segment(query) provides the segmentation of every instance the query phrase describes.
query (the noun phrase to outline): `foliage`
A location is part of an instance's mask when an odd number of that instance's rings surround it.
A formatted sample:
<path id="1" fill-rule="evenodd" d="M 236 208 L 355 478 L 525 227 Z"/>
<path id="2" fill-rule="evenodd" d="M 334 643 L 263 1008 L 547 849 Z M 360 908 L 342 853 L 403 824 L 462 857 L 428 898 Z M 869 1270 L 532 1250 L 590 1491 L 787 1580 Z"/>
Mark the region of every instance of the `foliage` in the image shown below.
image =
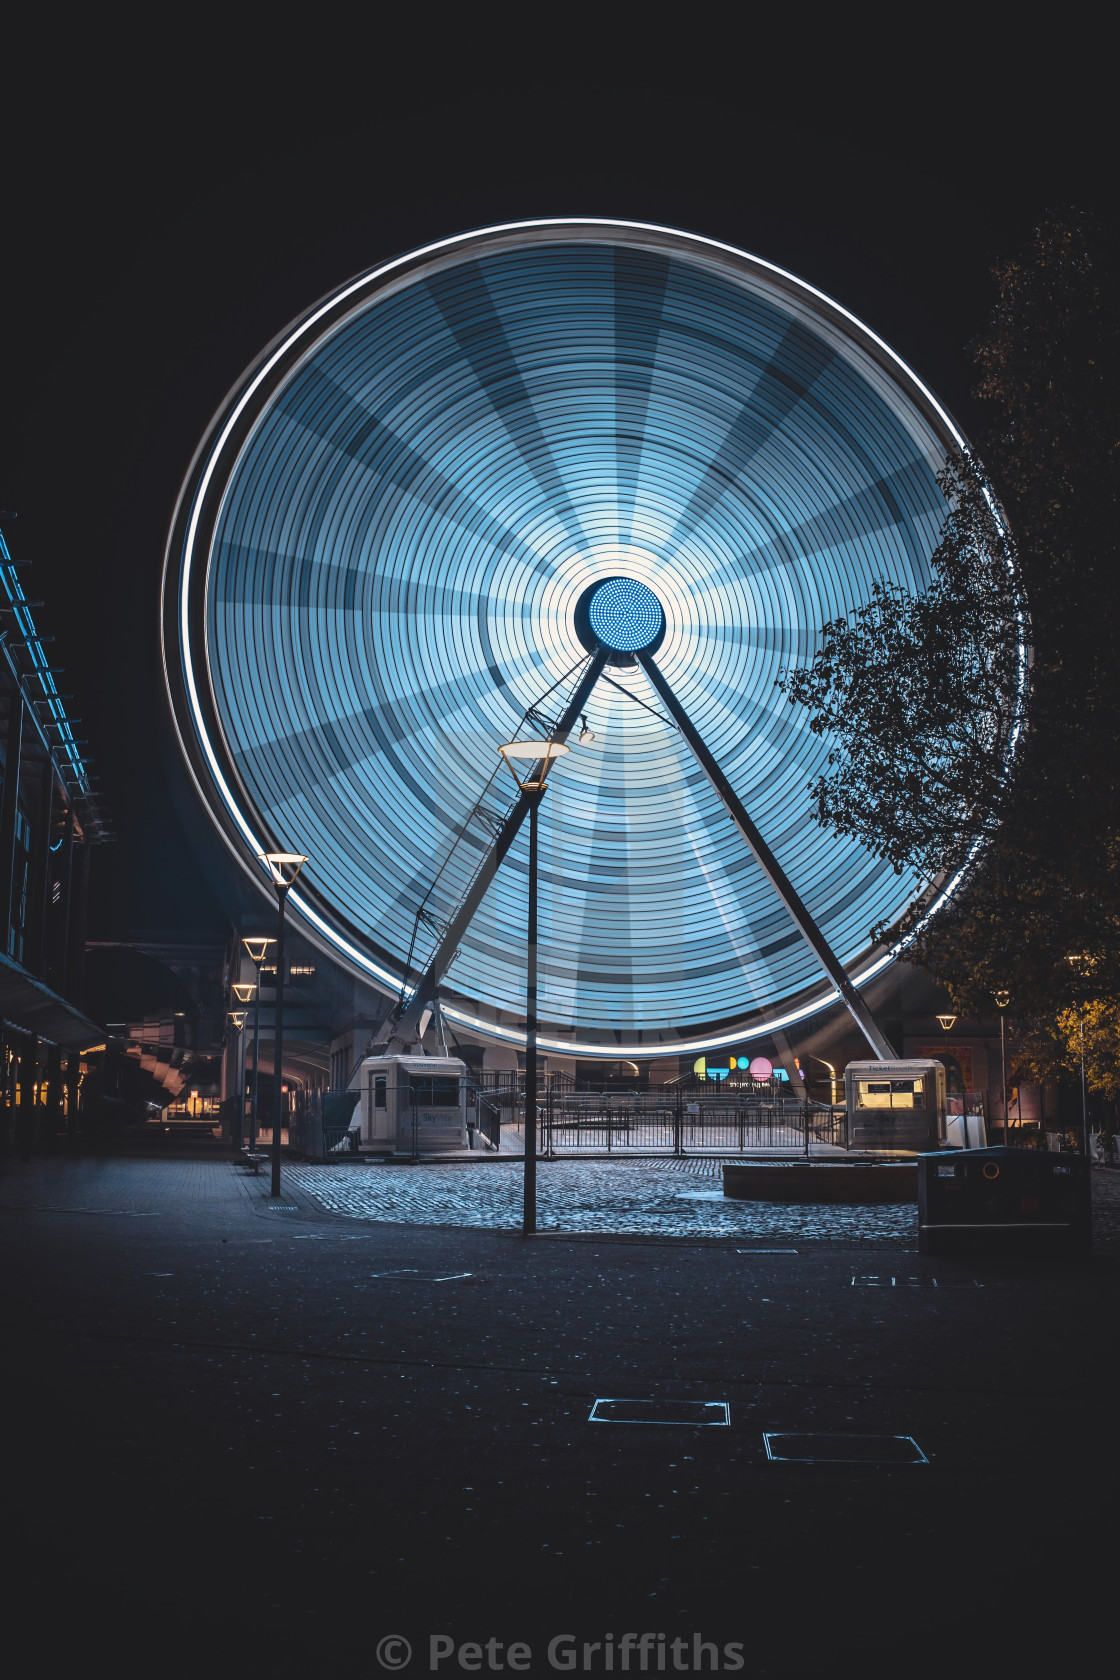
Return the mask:
<path id="1" fill-rule="evenodd" d="M 1020 1075 L 1039 1083 L 1049 1083 L 1070 1076 L 1080 1077 L 1081 1061 L 1084 1054 L 1087 1089 L 1110 1102 L 1120 1100 L 1120 1009 L 1114 1003 L 1091 1000 L 1080 1006 L 1075 1005 L 1060 1011 L 1052 1022 L 1039 1017 L 1020 1024 L 1017 1033 L 1016 1064 Z"/>
<path id="2" fill-rule="evenodd" d="M 1014 536 L 1018 578 L 1029 608 L 1033 658 L 1027 724 L 1007 778 L 998 767 L 1002 746 L 994 720 L 1006 700 L 1007 646 L 1001 639 L 988 660 L 976 661 L 959 676 L 921 658 L 922 636 L 947 633 L 950 589 L 963 590 L 961 612 L 983 616 L 983 566 L 976 580 L 950 572 L 960 497 L 946 526 L 927 597 L 890 606 L 890 634 L 876 641 L 871 622 L 887 597 L 879 594 L 843 633 L 826 625 L 818 660 L 785 680 L 789 697 L 811 708 L 814 727 L 836 730 L 839 756 L 814 790 L 820 821 L 840 832 L 853 833 L 891 863 L 917 862 L 931 874 L 947 871 L 973 837 L 985 839 L 954 898 L 923 930 L 918 908 L 892 932 L 916 936 L 908 954 L 945 984 L 961 1012 L 989 1013 L 994 990 L 1011 990 L 1013 1018 L 1051 1017 L 1078 1000 L 1079 984 L 1067 957 L 1075 951 L 1088 956 L 1095 1000 L 1103 1010 L 1120 1006 L 1120 691 L 1116 655 L 1120 618 L 1118 467 L 1120 460 L 1120 299 L 1115 252 L 1087 217 L 1072 212 L 1045 217 L 1023 252 L 994 269 L 997 295 L 993 316 L 971 350 L 980 375 L 976 392 L 988 421 L 981 440 L 984 469 L 1002 501 Z M 871 716 L 866 695 L 889 703 L 882 723 Z M 859 808 L 878 775 L 884 777 L 884 795 Z M 896 704 L 888 700 L 896 676 L 902 691 Z M 892 739 L 898 764 L 887 762 Z"/>
<path id="3" fill-rule="evenodd" d="M 938 479 L 951 508 L 931 563 L 932 583 L 919 595 L 879 580 L 868 602 L 850 615 L 824 625 L 820 649 L 809 666 L 785 673 L 779 684 L 789 699 L 810 710 L 810 730 L 833 737 L 825 772 L 810 790 L 819 823 L 835 832 L 863 839 L 898 870 L 915 867 L 931 881 L 947 864 L 994 831 L 1010 781 L 1008 742 L 1020 720 L 1021 604 L 1016 593 L 1012 558 L 1002 525 L 975 461 L 963 453 L 952 456 Z"/>

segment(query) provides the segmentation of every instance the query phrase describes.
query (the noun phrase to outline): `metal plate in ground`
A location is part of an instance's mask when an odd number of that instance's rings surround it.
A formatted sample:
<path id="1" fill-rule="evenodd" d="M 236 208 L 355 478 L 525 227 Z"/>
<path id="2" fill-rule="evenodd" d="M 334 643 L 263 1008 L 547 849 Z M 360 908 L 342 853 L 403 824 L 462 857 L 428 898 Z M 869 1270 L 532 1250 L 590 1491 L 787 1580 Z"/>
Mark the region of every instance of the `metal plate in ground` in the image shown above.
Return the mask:
<path id="1" fill-rule="evenodd" d="M 730 1426 L 729 1405 L 725 1402 L 706 1402 L 654 1399 L 640 1399 L 596 1398 L 587 1421 L 594 1423 L 615 1423 L 689 1427 Z"/>
<path id="2" fill-rule="evenodd" d="M 925 1277 L 886 1273 L 882 1274 L 853 1274 L 851 1281 L 852 1287 L 867 1288 L 915 1287 L 926 1288 L 984 1288 L 983 1284 L 974 1279 L 954 1279 L 944 1283 L 935 1277 Z"/>
<path id="3" fill-rule="evenodd" d="M 369 1274 L 371 1278 L 394 1279 L 405 1281 L 434 1282 L 456 1281 L 472 1277 L 472 1273 L 468 1271 L 449 1274 L 440 1274 L 412 1269 L 397 1269 Z"/>
<path id="4" fill-rule="evenodd" d="M 910 1435 L 891 1435 L 764 1432 L 763 1439 L 768 1459 L 772 1462 L 813 1464 L 834 1463 L 877 1465 L 909 1465 L 928 1464 L 928 1459 Z"/>
<path id="5" fill-rule="evenodd" d="M 908 1287 L 918 1287 L 935 1288 L 939 1287 L 938 1280 L 934 1277 L 924 1277 L 884 1273 L 885 1274 L 853 1274 L 851 1281 L 852 1287 L 875 1288 Z"/>

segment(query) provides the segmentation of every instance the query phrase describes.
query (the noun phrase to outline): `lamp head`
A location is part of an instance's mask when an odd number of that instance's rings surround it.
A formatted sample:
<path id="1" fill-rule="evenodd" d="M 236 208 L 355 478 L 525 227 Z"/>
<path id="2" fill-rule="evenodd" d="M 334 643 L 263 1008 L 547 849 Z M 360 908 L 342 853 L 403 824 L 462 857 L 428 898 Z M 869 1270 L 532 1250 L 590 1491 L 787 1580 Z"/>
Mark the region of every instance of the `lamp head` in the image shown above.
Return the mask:
<path id="1" fill-rule="evenodd" d="M 246 1004 L 251 1001 L 257 989 L 254 983 L 237 982 L 232 985 L 231 990 L 239 1003 Z"/>
<path id="2" fill-rule="evenodd" d="M 250 958 L 258 968 L 263 963 L 267 947 L 276 941 L 272 938 L 267 938 L 262 936 L 244 937 L 242 942 Z"/>
<path id="3" fill-rule="evenodd" d="M 307 855 L 277 852 L 260 855 L 260 861 L 264 862 L 270 871 L 273 883 L 279 887 L 290 887 L 298 877 L 303 866 L 309 860 Z"/>
<path id="4" fill-rule="evenodd" d="M 235 1029 L 239 1031 L 243 1029 L 246 1017 L 245 1011 L 231 1011 L 228 1016 L 229 1022 Z"/>
<path id="5" fill-rule="evenodd" d="M 507 743 L 498 748 L 500 755 L 504 758 L 520 788 L 524 791 L 543 791 L 547 783 L 547 776 L 552 761 L 560 756 L 568 754 L 570 750 L 567 745 L 552 740 L 532 739 Z M 519 774 L 515 764 L 519 761 L 533 767 L 523 776 Z M 537 766 L 542 766 L 538 774 L 533 774 Z"/>
<path id="6" fill-rule="evenodd" d="M 1000 990 L 993 993 L 997 1008 L 1002 1011 L 1008 1007 L 1010 1000 L 1010 992 L 1006 990 Z"/>
<path id="7" fill-rule="evenodd" d="M 935 1017 L 941 1027 L 946 1033 L 950 1031 L 955 1024 L 958 1018 L 955 1014 L 940 1014 Z"/>

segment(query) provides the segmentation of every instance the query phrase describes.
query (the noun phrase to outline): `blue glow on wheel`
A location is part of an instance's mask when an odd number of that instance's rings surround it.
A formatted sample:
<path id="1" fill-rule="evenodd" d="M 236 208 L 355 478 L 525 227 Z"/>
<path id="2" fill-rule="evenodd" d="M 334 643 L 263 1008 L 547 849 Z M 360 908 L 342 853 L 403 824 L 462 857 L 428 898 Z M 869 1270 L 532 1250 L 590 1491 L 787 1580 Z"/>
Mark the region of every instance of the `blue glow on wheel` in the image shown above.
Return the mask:
<path id="1" fill-rule="evenodd" d="M 661 632 L 665 618 L 657 598 L 647 586 L 635 580 L 624 578 L 607 580 L 594 594 L 589 605 L 589 618 L 594 634 L 603 645 L 617 652 L 636 652 L 649 647 Z"/>
<path id="2" fill-rule="evenodd" d="M 616 651 L 640 650 L 664 631 L 657 662 L 842 961 L 861 979 L 890 959 L 868 947 L 867 929 L 897 919 L 922 884 L 813 822 L 807 792 L 833 746 L 774 690 L 779 672 L 813 656 L 822 623 L 865 603 L 875 580 L 921 588 L 946 510 L 935 473 L 962 435 L 926 387 L 873 332 L 809 284 L 728 245 L 645 224 L 590 219 L 515 223 L 442 240 L 349 281 L 286 329 L 236 385 L 201 445 L 176 511 L 165 571 L 164 659 L 180 739 L 212 821 L 262 893 L 271 893 L 255 854 L 289 848 L 312 858 L 289 901 L 295 922 L 354 972 L 395 991 L 424 898 L 448 857 L 426 909 L 435 921 L 453 914 L 506 808 L 500 782 L 474 807 L 526 710 L 586 660 L 574 606 L 597 580 L 634 580 L 591 610 Z M 640 669 L 611 672 L 586 706 L 593 744 L 574 749 L 555 772 L 540 815 L 540 1008 L 545 1046 L 572 1055 L 696 1054 L 813 1013 L 834 995 Z M 516 1042 L 524 1008 L 524 929 L 528 836 L 521 830 L 449 969 L 450 1017 Z M 413 961 L 422 969 L 437 936 L 425 922 Z"/>

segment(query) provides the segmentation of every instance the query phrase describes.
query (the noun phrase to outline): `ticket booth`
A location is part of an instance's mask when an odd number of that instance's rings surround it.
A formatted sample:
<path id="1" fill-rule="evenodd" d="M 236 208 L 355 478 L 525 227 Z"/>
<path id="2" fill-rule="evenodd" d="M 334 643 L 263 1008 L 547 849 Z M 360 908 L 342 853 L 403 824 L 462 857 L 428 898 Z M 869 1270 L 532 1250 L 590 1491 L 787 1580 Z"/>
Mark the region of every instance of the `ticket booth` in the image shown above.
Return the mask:
<path id="1" fill-rule="evenodd" d="M 944 1147 L 946 1136 L 946 1074 L 941 1063 L 931 1059 L 849 1063 L 844 1073 L 849 1148 L 887 1153 L 919 1153 Z"/>
<path id="2" fill-rule="evenodd" d="M 365 1154 L 428 1155 L 465 1149 L 469 1143 L 466 1122 L 467 1067 L 460 1058 L 421 1056 L 369 1056 L 361 1062 L 358 1074 L 360 1093 L 360 1151 Z"/>

